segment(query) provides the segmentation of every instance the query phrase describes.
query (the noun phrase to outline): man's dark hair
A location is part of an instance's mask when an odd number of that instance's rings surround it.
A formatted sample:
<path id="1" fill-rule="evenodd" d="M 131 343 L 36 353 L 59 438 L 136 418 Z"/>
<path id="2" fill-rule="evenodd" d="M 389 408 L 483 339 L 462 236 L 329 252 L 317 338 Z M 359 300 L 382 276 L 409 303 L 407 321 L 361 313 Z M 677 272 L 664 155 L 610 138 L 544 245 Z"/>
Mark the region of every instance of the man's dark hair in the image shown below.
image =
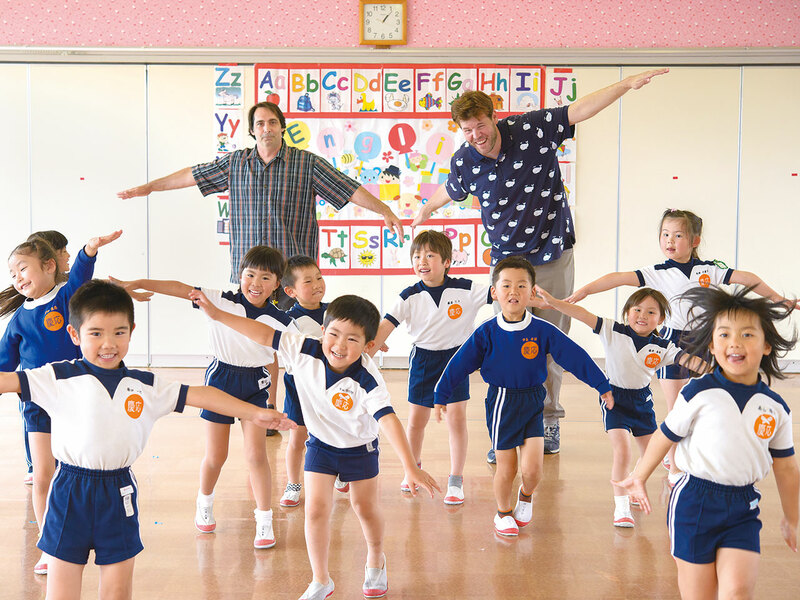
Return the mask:
<path id="1" fill-rule="evenodd" d="M 312 258 L 306 255 L 294 255 L 288 259 L 282 280 L 282 287 L 294 287 L 297 278 L 297 274 L 300 269 L 311 267 L 319 268 L 317 262 Z"/>
<path id="2" fill-rule="evenodd" d="M 453 101 L 451 105 L 451 117 L 454 122 L 460 126 L 460 122 L 473 118 L 479 118 L 485 116 L 491 119 L 494 112 L 494 106 L 490 97 L 485 92 L 474 90 L 466 92 Z"/>
<path id="3" fill-rule="evenodd" d="M 278 105 L 274 103 L 266 101 L 262 101 L 251 107 L 248 114 L 249 129 L 248 130 L 250 137 L 255 138 L 253 131 L 254 127 L 254 116 L 257 109 L 262 108 L 269 110 L 278 118 L 281 126 L 281 130 L 285 132 L 286 126 L 286 119 Z"/>
<path id="4" fill-rule="evenodd" d="M 69 323 L 75 330 L 79 331 L 82 324 L 95 313 L 108 314 L 124 314 L 127 318 L 132 330 L 134 323 L 134 311 L 133 302 L 129 294 L 122 287 L 105 280 L 93 279 L 83 284 L 72 296 L 69 302 Z"/>
<path id="5" fill-rule="evenodd" d="M 355 295 L 343 295 L 335 299 L 329 304 L 324 317 L 323 327 L 327 327 L 334 320 L 348 321 L 363 329 L 366 343 L 375 339 L 380 321 L 380 314 L 377 308 L 370 301 Z"/>

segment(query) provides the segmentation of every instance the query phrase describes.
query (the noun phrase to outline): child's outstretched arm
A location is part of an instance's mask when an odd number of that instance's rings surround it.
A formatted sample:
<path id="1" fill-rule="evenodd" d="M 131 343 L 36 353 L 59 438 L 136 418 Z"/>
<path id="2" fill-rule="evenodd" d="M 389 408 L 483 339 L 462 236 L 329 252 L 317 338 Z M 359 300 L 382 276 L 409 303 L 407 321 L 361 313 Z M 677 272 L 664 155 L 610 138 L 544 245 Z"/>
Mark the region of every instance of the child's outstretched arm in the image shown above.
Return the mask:
<path id="1" fill-rule="evenodd" d="M 753 273 L 745 271 L 734 270 L 730 278 L 730 283 L 743 285 L 752 288 L 754 292 L 777 303 L 786 303 L 794 309 L 800 308 L 800 301 L 786 298 L 779 294 L 770 287 L 758 276 Z"/>
<path id="2" fill-rule="evenodd" d="M 564 300 L 569 303 L 574 303 L 583 299 L 588 295 L 606 291 L 624 285 L 635 286 L 639 286 L 639 280 L 635 272 L 616 272 L 607 274 L 588 284 L 580 288 Z"/>
<path id="3" fill-rule="evenodd" d="M 21 393 L 21 387 L 19 377 L 16 372 L 4 372 L 0 374 L 0 393 Z"/>
<path id="4" fill-rule="evenodd" d="M 774 457 L 773 462 L 773 468 L 784 515 L 781 521 L 781 533 L 786 543 L 793 551 L 797 553 L 798 504 L 800 500 L 800 471 L 795 455 L 786 457 Z"/>
<path id="5" fill-rule="evenodd" d="M 385 346 L 385 342 L 396 326 L 389 320 L 383 317 L 380 324 L 372 347 L 366 352 L 371 358 L 380 350 L 384 352 L 389 349 Z"/>
<path id="6" fill-rule="evenodd" d="M 441 489 L 434 478 L 429 474 L 417 466 L 400 420 L 394 412 L 390 412 L 381 417 L 378 422 L 381 428 L 398 455 L 403 465 L 406 481 L 408 482 L 411 494 L 415 496 L 416 492 L 415 486 L 418 485 L 426 489 L 432 498 L 434 489 L 441 493 Z"/>
<path id="7" fill-rule="evenodd" d="M 652 511 L 646 488 L 646 482 L 667 453 L 674 444 L 661 430 L 657 429 L 650 439 L 644 454 L 637 464 L 632 473 L 625 479 L 621 481 L 612 481 L 612 484 L 628 489 L 631 501 L 638 501 L 643 511 L 648 514 Z"/>
<path id="8" fill-rule="evenodd" d="M 538 297 L 542 300 L 544 307 L 554 309 L 572 318 L 577 319 L 593 329 L 596 327 L 598 317 L 584 308 L 563 300 L 556 299 L 548 292 L 536 284 L 534 289 Z"/>
<path id="9" fill-rule="evenodd" d="M 149 301 L 151 294 L 155 293 L 186 299 L 193 287 L 181 282 L 172 280 L 163 280 L 141 279 L 126 281 L 109 276 L 110 281 L 122 287 L 133 297 L 140 301 Z M 137 290 L 144 290 L 150 294 L 142 294 Z"/>
<path id="10" fill-rule="evenodd" d="M 272 409 L 263 409 L 238 399 L 218 389 L 208 386 L 190 386 L 187 391 L 186 404 L 191 406 L 242 419 L 251 421 L 256 425 L 265 429 L 287 430 L 298 427 L 293 421 L 287 418 L 286 414 Z"/>
<path id="11" fill-rule="evenodd" d="M 275 331 L 272 327 L 264 323 L 229 313 L 220 309 L 210 302 L 202 291 L 192 288 L 187 296 L 194 302 L 212 319 L 220 322 L 258 343 L 264 346 L 271 346 Z"/>
<path id="12" fill-rule="evenodd" d="M 118 230 L 107 235 L 90 238 L 83 248 L 87 256 L 91 257 L 95 257 L 99 248 L 112 242 L 119 238 L 122 234 L 122 230 Z"/>

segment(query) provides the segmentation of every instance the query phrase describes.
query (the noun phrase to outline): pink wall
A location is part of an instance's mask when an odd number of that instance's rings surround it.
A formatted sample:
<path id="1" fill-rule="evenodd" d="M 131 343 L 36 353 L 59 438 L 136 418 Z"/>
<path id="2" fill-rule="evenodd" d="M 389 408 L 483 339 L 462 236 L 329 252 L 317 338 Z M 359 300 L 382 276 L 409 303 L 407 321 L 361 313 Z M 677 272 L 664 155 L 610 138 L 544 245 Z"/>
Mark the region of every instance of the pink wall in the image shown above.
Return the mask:
<path id="1" fill-rule="evenodd" d="M 796 47 L 800 45 L 800 2 L 789 0 L 519 0 L 462 0 L 454 3 L 437 0 L 409 0 L 409 48 L 526 47 L 554 48 L 613 47 L 623 48 L 680 47 Z M 175 47 L 358 47 L 357 0 L 0 0 L 0 46 Z"/>

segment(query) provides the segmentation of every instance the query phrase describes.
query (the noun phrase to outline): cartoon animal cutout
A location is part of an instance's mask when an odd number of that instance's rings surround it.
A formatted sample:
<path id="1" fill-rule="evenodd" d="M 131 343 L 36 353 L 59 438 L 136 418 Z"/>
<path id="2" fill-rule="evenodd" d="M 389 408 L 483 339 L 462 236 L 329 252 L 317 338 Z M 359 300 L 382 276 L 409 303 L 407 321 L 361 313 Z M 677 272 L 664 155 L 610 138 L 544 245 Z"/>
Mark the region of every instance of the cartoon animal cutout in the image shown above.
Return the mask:
<path id="1" fill-rule="evenodd" d="M 371 169 L 367 168 L 362 168 L 359 174 L 359 178 L 363 184 L 373 184 L 378 183 L 380 176 L 382 172 L 379 167 L 375 167 Z"/>
<path id="2" fill-rule="evenodd" d="M 321 258 L 325 258 L 329 260 L 332 266 L 336 266 L 338 261 L 345 263 L 345 259 L 347 255 L 344 252 L 342 248 L 331 248 L 329 251 L 321 254 Z"/>
<path id="3" fill-rule="evenodd" d="M 453 267 L 464 266 L 468 264 L 469 260 L 469 253 L 465 251 L 453 250 L 452 255 L 452 259 L 451 264 Z"/>
<path id="4" fill-rule="evenodd" d="M 359 98 L 356 99 L 356 103 L 361 105 L 358 112 L 367 112 L 376 111 L 375 103 L 374 99 L 368 101 L 366 93 L 361 93 Z"/>
<path id="5" fill-rule="evenodd" d="M 341 96 L 338 91 L 332 91 L 327 94 L 327 99 L 329 107 L 331 111 L 337 112 L 341 111 L 343 106 Z"/>
<path id="6" fill-rule="evenodd" d="M 399 213 L 402 218 L 413 218 L 422 202 L 422 196 L 409 193 L 404 193 L 400 195 L 399 202 Z"/>
<path id="7" fill-rule="evenodd" d="M 442 106 L 442 97 L 435 97 L 430 93 L 429 92 L 419 100 L 419 105 L 425 109 L 425 110 L 429 110 L 434 107 L 441 108 Z"/>

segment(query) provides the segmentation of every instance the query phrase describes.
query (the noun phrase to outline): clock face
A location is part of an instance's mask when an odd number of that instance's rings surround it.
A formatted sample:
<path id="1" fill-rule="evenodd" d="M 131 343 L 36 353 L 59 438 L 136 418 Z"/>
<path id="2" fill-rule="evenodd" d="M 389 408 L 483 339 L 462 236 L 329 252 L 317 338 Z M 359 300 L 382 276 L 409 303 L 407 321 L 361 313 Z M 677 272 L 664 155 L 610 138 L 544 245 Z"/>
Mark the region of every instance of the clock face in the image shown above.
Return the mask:
<path id="1" fill-rule="evenodd" d="M 403 5 L 387 3 L 364 3 L 363 8 L 363 39 L 379 43 L 383 41 L 394 41 L 403 39 L 404 29 L 403 23 L 404 19 L 403 10 Z"/>

